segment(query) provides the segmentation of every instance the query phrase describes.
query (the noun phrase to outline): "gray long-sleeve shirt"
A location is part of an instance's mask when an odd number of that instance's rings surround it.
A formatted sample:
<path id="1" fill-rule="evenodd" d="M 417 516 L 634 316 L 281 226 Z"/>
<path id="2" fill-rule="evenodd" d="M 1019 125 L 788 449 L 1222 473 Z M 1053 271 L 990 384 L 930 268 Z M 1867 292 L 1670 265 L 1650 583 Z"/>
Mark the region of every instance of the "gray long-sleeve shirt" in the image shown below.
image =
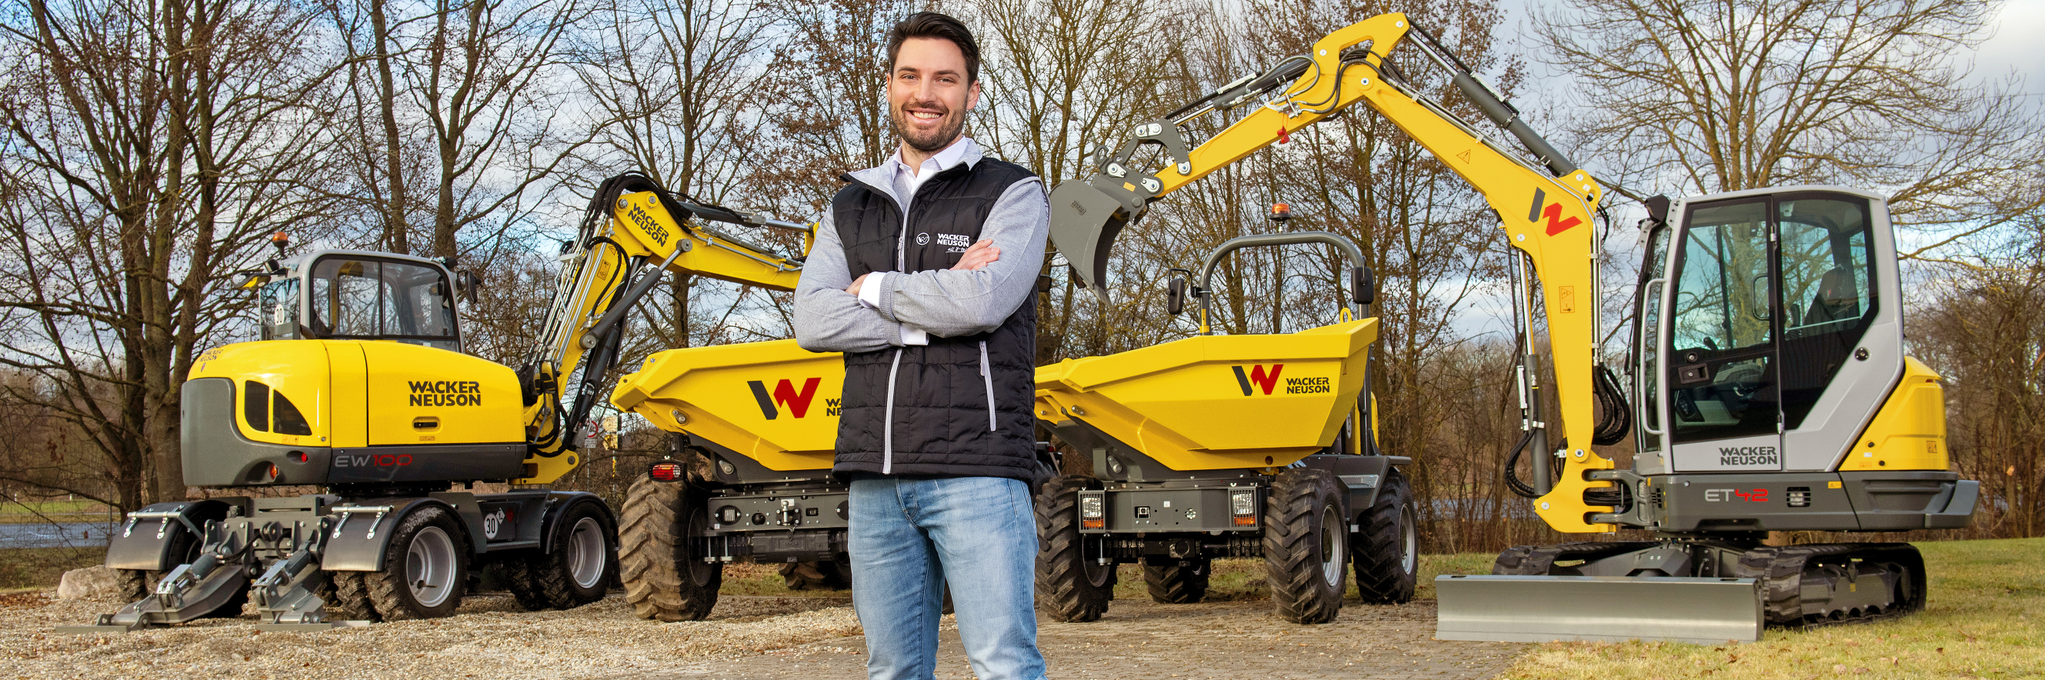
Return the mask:
<path id="1" fill-rule="evenodd" d="M 812 351 L 863 352 L 901 346 L 905 323 L 940 337 L 953 337 L 993 331 L 1028 298 L 1034 289 L 1048 238 L 1049 200 L 1040 180 L 1033 178 L 1010 185 L 998 199 L 981 228 L 980 239 L 991 239 L 1001 253 L 998 260 L 976 271 L 939 270 L 890 274 L 883 278 L 878 308 L 868 308 L 845 289 L 853 282 L 831 210 L 827 209 L 818 225 L 816 237 L 795 292 L 794 329 L 799 346 Z M 894 198 L 906 220 L 912 197 L 895 195 L 891 164 L 852 173 L 854 179 Z M 962 163 L 976 164 L 982 157 L 975 145 L 962 156 Z"/>

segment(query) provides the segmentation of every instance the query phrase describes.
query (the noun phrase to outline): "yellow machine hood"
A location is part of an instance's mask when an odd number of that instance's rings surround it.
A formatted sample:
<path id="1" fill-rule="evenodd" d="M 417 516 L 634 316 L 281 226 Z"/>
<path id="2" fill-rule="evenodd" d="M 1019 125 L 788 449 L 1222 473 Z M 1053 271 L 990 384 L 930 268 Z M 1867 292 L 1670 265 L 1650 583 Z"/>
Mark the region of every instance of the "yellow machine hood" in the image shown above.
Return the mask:
<path id="1" fill-rule="evenodd" d="M 1222 335 L 1198 336 L 1114 355 L 1067 360 L 1036 371 L 1036 416 L 1052 423 L 1079 420 L 1177 470 L 1227 469 L 1286 465 L 1330 445 L 1364 387 L 1368 348 L 1377 336 L 1377 319 L 1369 318 L 1283 335 Z"/>
<path id="2" fill-rule="evenodd" d="M 844 376 L 842 354 L 816 353 L 801 349 L 793 340 L 665 350 L 650 356 L 640 371 L 622 376 L 610 399 L 616 408 L 637 413 L 665 431 L 689 433 L 735 451 L 777 471 L 828 469 L 833 465 Z"/>

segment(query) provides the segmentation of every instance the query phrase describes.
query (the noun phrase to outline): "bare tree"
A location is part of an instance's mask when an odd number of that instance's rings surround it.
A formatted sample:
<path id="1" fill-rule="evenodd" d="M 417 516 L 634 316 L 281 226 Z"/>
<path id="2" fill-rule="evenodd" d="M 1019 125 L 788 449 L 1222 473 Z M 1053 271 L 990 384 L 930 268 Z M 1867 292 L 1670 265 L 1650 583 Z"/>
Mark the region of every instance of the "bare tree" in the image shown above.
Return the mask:
<path id="1" fill-rule="evenodd" d="M 1715 192 L 1804 183 L 1849 184 L 1888 192 L 1894 219 L 1946 237 L 1911 254 L 1924 255 L 1963 237 L 1993 229 L 2045 200 L 2041 195 L 2011 196 L 2023 172 L 2041 163 L 2036 140 L 2045 127 L 2014 95 L 2019 81 L 2012 78 L 1976 80 L 1963 56 L 1986 37 L 1999 3 L 1982 0 L 1877 1 L 1859 0 L 1733 0 L 1705 3 L 1670 0 L 1575 0 L 1535 22 L 1549 59 L 1582 81 L 1583 104 L 1592 111 L 1574 128 L 1590 159 L 1606 161 L 1608 179 L 1635 200 L 1649 193 Z"/>
<path id="2" fill-rule="evenodd" d="M 114 0 L 57 6 L 33 0 L 9 13 L 22 19 L 3 28 L 11 78 L 0 97 L 0 116 L 9 134 L 0 176 L 6 187 L 7 265 L 1 266 L 0 361 L 38 379 L 9 385 L 9 397 L 39 405 L 78 428 L 104 457 L 117 496 L 96 498 L 119 507 L 184 496 L 180 450 L 180 389 L 199 349 L 232 336 L 246 298 L 228 294 L 227 278 L 257 255 L 266 232 L 323 210 L 311 188 L 328 180 L 313 153 L 324 145 L 327 68 L 314 57 L 307 6 L 225 0 L 143 3 Z"/>
<path id="3" fill-rule="evenodd" d="M 577 149 L 590 142 L 603 121 L 585 119 L 572 105 L 565 38 L 589 12 L 580 2 L 462 0 L 363 0 L 334 6 L 331 14 L 348 54 L 355 135 L 349 155 L 359 163 L 357 195 L 382 231 L 381 248 L 450 258 L 467 253 L 484 254 L 509 233 L 531 229 L 556 173 L 575 160 Z M 463 233 L 480 224 L 482 236 Z"/>

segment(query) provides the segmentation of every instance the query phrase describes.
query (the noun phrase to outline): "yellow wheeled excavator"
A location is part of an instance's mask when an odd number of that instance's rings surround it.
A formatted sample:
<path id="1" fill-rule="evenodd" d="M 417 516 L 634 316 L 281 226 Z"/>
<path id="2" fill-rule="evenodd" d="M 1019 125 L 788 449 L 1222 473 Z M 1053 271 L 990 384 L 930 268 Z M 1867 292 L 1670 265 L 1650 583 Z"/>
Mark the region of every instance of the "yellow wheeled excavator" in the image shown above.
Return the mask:
<path id="1" fill-rule="evenodd" d="M 261 340 L 210 349 L 200 356 L 183 388 L 182 440 L 185 484 L 202 488 L 324 487 L 324 493 L 291 497 L 224 497 L 156 504 L 128 514 L 106 557 L 134 602 L 90 625 L 61 628 L 72 633 L 119 632 L 216 616 L 236 617 L 251 598 L 268 630 L 318 630 L 348 623 L 447 616 L 456 609 L 480 566 L 497 565 L 519 603 L 529 608 L 569 608 L 601 599 L 617 574 L 618 520 L 598 496 L 545 488 L 582 463 L 576 429 L 587 420 L 623 340 L 625 314 L 670 270 L 777 289 L 793 289 L 801 261 L 743 240 L 715 223 L 807 230 L 799 225 L 679 199 L 641 174 L 626 174 L 601 184 L 574 239 L 563 245 L 560 276 L 541 334 L 517 370 L 467 354 L 455 311 L 458 296 L 472 299 L 480 280 L 444 261 L 380 252 L 322 249 L 287 258 L 281 232 L 277 258 L 244 275 L 257 296 Z M 508 493 L 475 493 L 473 482 L 510 482 Z"/>
<path id="2" fill-rule="evenodd" d="M 1630 391 L 1598 363 L 1601 239 L 1593 224 L 1606 188 L 1541 138 L 1495 90 L 1405 15 L 1388 13 L 1342 28 L 1265 73 L 1235 81 L 1161 119 L 1138 124 L 1127 144 L 1098 162 L 1095 175 L 1064 182 L 1052 193 L 1052 238 L 1082 282 L 1101 292 L 1115 235 L 1141 218 L 1151 201 L 1358 102 L 1391 121 L 1484 195 L 1514 252 L 1516 317 L 1523 330 L 1544 314 L 1561 430 L 1538 407 L 1538 346 L 1523 332 L 1518 370 L 1525 435 L 1512 456 L 1532 455 L 1532 480 L 1507 479 L 1548 526 L 1567 533 L 1652 532 L 1655 540 L 1516 547 L 1499 556 L 1492 575 L 1440 577 L 1438 638 L 1471 640 L 1662 639 L 1718 642 L 1759 639 L 1764 626 L 1799 627 L 1895 616 L 1923 607 L 1926 583 L 1922 559 L 1908 544 L 1763 545 L 1767 531 L 1890 531 L 1965 527 L 1978 500 L 1978 484 L 1949 470 L 1939 376 L 1904 352 L 1897 257 L 1886 203 L 1881 195 L 1843 187 L 1803 186 L 1646 201 L 1646 260 L 1638 287 Z M 1387 56 L 1407 44 L 1449 74 L 1457 88 L 1521 148 L 1515 149 L 1422 94 Z M 1252 110 L 1196 146 L 1180 126 L 1200 116 L 1247 106 Z M 1621 442 L 1630 429 L 1639 450 L 1629 470 L 1591 448 Z M 1162 147 L 1163 162 L 1138 168 L 1131 159 L 1143 145 Z M 1063 417 L 1089 424 L 1097 417 L 1068 408 Z"/>

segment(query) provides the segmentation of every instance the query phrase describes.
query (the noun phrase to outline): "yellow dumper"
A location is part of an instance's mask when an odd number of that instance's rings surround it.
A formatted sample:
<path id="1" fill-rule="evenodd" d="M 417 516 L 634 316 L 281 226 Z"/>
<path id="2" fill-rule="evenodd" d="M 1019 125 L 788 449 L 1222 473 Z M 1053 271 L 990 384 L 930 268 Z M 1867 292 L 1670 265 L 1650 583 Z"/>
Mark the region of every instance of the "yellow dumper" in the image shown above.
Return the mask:
<path id="1" fill-rule="evenodd" d="M 630 489 L 621 521 L 621 574 L 630 600 L 641 617 L 672 621 L 704 618 L 715 604 L 724 564 L 735 561 L 781 563 L 791 586 L 846 587 L 846 486 L 830 478 L 844 375 L 841 355 L 804 351 L 792 340 L 669 350 L 652 355 L 639 371 L 622 377 L 610 398 L 616 407 L 639 414 L 660 428 L 674 433 L 675 454 Z M 685 461 L 708 463 L 690 471 Z"/>
<path id="2" fill-rule="evenodd" d="M 1378 320 L 1360 314 L 1370 300 L 1370 277 L 1357 246 L 1341 236 L 1318 231 L 1236 238 L 1208 256 L 1197 287 L 1171 281 L 1171 311 L 1179 313 L 1188 294 L 1200 301 L 1200 335 L 1116 355 L 1068 360 L 1036 371 L 1036 414 L 1076 455 L 1091 458 L 1093 476 L 1064 476 L 1044 485 L 1037 506 L 1041 538 L 1037 587 L 1039 609 L 1063 621 L 1092 621 L 1102 616 L 1112 596 L 1116 563 L 1142 563 L 1152 599 L 1170 604 L 1203 600 L 1212 558 L 1263 556 L 1278 613 L 1297 623 L 1322 623 L 1336 618 L 1352 565 L 1363 598 L 1373 602 L 1402 602 L 1412 598 L 1417 552 L 1414 513 L 1400 457 L 1382 455 L 1369 425 L 1369 347 L 1377 338 Z M 1218 260 L 1237 249 L 1290 244 L 1330 244 L 1350 259 L 1348 300 L 1336 324 L 1290 334 L 1216 336 L 1207 324 L 1211 274 Z"/>

